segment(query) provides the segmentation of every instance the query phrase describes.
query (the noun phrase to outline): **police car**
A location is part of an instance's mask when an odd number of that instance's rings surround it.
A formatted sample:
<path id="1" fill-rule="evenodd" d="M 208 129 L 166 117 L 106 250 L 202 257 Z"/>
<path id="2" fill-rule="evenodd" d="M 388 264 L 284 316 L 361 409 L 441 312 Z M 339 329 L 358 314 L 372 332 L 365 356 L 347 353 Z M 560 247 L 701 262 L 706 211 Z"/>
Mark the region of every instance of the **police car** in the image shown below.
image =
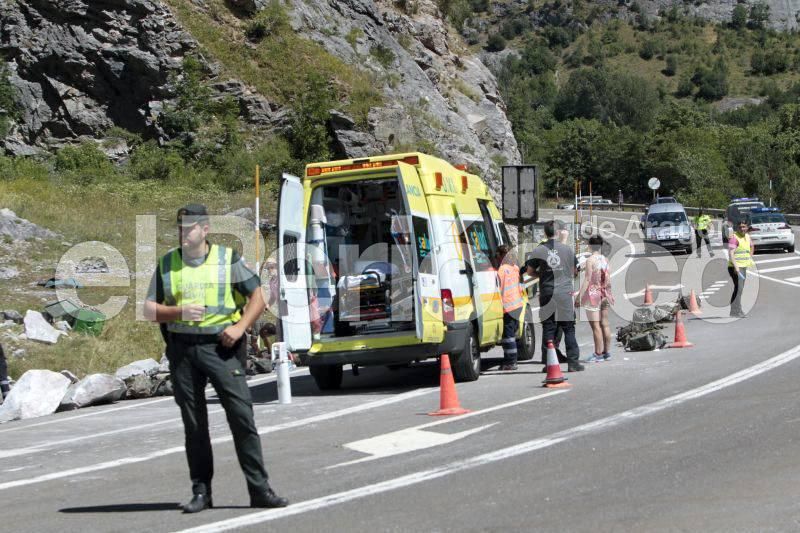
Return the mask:
<path id="1" fill-rule="evenodd" d="M 779 208 L 751 208 L 748 219 L 750 226 L 749 233 L 756 251 L 770 249 L 782 249 L 790 253 L 795 252 L 795 237 L 793 232 L 787 223 L 783 214 L 779 212 Z"/>
<path id="2" fill-rule="evenodd" d="M 746 220 L 750 212 L 754 209 L 764 208 L 766 205 L 757 198 L 734 198 L 726 210 L 726 218 L 730 223 L 735 228 L 741 220 Z"/>

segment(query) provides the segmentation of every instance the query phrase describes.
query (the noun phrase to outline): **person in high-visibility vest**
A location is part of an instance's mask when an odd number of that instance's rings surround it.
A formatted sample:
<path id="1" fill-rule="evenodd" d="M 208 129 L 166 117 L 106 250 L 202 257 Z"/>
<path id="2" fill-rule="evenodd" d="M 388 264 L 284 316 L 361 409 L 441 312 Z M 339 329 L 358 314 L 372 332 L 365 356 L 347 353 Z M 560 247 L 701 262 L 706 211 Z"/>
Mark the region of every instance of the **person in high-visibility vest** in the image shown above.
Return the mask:
<path id="1" fill-rule="evenodd" d="M 694 222 L 696 242 L 696 249 L 697 257 L 701 258 L 701 246 L 703 241 L 705 241 L 710 257 L 714 257 L 715 255 L 711 247 L 710 241 L 708 233 L 711 222 L 711 217 L 705 214 L 703 209 L 700 208 L 697 215 L 694 218 Z"/>
<path id="2" fill-rule="evenodd" d="M 180 246 L 171 250 L 161 258 L 153 277 L 144 307 L 145 317 L 162 325 L 174 394 L 182 415 L 193 497 L 183 508 L 184 513 L 195 513 L 213 506 L 211 487 L 213 464 L 205 390 L 206 384 L 211 381 L 225 411 L 239 462 L 247 483 L 251 507 L 285 507 L 289 501 L 279 496 L 271 489 L 263 462 L 261 442 L 254 420 L 251 394 L 245 376 L 246 343 L 244 333 L 264 311 L 265 305 L 259 278 L 233 249 L 208 243 L 209 217 L 205 205 L 189 204 L 177 212 Z"/>
<path id="3" fill-rule="evenodd" d="M 501 371 L 512 371 L 517 369 L 517 361 L 518 351 L 516 337 L 519 330 L 519 322 L 523 307 L 523 290 L 520 281 L 520 269 L 514 260 L 513 254 L 510 253 L 507 245 L 500 245 L 496 254 L 500 265 L 497 271 L 500 286 L 499 290 L 503 307 L 503 336 L 501 341 L 504 353 L 504 360 L 500 367 Z"/>
<path id="4" fill-rule="evenodd" d="M 741 299 L 746 279 L 747 269 L 753 265 L 752 257 L 754 253 L 754 246 L 748 234 L 748 224 L 746 220 L 741 220 L 736 231 L 729 237 L 728 246 L 729 256 L 728 267 L 728 271 L 733 283 L 733 292 L 731 298 L 731 303 L 730 316 L 740 318 L 745 317 L 741 304 Z"/>

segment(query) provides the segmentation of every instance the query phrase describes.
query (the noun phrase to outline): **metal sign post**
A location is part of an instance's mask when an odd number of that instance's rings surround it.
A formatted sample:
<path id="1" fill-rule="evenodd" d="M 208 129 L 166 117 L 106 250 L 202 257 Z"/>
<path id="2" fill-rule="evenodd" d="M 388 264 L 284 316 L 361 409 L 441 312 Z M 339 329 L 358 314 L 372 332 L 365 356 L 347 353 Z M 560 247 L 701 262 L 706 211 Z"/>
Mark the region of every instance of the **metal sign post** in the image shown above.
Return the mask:
<path id="1" fill-rule="evenodd" d="M 659 179 L 655 177 L 653 177 L 648 180 L 648 187 L 653 190 L 653 202 L 655 203 L 657 196 L 656 197 L 657 191 L 660 187 L 661 183 Z"/>

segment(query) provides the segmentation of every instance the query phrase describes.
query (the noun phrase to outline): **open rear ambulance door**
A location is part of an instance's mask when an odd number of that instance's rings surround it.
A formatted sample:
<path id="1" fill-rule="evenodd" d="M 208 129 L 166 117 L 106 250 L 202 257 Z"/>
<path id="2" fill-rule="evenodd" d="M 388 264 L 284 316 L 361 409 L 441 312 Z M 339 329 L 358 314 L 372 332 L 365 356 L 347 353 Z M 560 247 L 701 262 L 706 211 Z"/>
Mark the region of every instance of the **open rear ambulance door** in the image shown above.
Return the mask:
<path id="1" fill-rule="evenodd" d="M 397 173 L 409 222 L 411 235 L 412 271 L 414 278 L 414 311 L 417 337 L 424 342 L 438 343 L 444 341 L 444 331 L 441 296 L 431 237 L 430 215 L 419 176 L 414 166 L 399 162 Z"/>
<path id="2" fill-rule="evenodd" d="M 495 342 L 498 338 L 498 329 L 502 324 L 502 303 L 498 317 L 497 303 L 499 283 L 496 272 L 489 256 L 488 231 L 482 218 L 475 198 L 462 195 L 456 195 L 455 199 L 458 229 L 461 233 L 461 238 L 466 241 L 466 247 L 471 269 L 470 280 L 472 284 L 473 303 L 478 317 L 478 327 L 481 344 Z"/>
<path id="3" fill-rule="evenodd" d="M 303 218 L 304 190 L 300 178 L 287 174 L 282 174 L 278 211 L 278 227 L 279 241 L 278 245 L 279 279 L 279 305 L 283 339 L 290 351 L 307 351 L 311 346 L 312 340 L 307 285 L 305 251 L 305 222 Z"/>

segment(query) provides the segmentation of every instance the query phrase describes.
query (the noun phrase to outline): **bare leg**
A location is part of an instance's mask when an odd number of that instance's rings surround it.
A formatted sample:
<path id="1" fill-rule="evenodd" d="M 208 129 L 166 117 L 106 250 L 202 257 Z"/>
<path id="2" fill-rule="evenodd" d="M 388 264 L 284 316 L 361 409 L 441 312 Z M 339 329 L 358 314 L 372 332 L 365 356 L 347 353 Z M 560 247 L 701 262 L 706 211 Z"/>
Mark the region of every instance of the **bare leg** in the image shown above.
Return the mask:
<path id="1" fill-rule="evenodd" d="M 604 349 L 603 353 L 610 353 L 612 345 L 612 337 L 609 320 L 609 307 L 604 307 L 606 308 L 601 308 L 600 315 L 601 313 L 601 318 L 600 322 L 602 326 L 603 340 Z"/>

